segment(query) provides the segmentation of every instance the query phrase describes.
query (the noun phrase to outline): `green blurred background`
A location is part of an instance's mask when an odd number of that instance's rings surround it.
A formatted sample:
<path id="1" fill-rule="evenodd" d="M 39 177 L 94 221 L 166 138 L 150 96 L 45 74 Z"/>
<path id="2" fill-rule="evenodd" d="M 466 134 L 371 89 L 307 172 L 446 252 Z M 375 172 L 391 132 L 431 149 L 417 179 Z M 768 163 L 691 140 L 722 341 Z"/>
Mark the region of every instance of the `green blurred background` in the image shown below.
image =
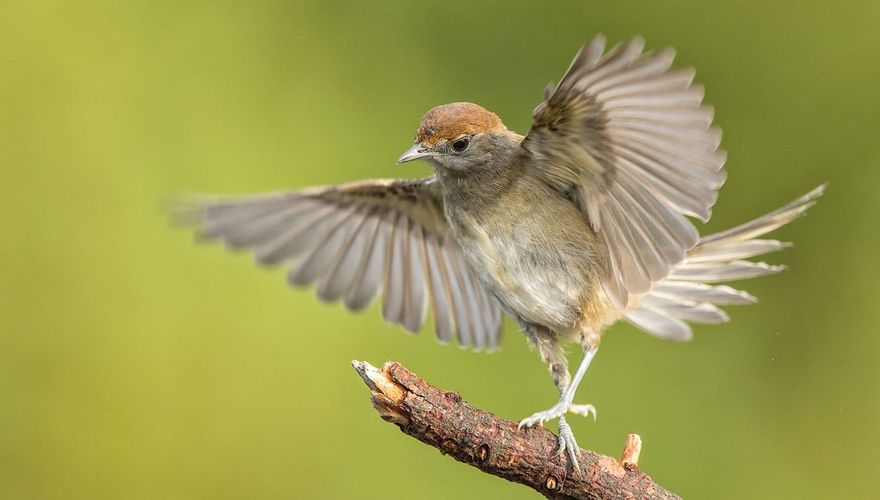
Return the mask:
<path id="1" fill-rule="evenodd" d="M 599 421 L 572 420 L 581 445 L 617 456 L 628 432 L 640 433 L 645 442 L 640 466 L 665 486 L 689 498 L 863 498 L 873 496 L 880 417 L 878 270 L 880 167 L 880 2 L 653 1 L 631 2 L 189 2 L 5 2 L 0 12 L 0 498 L 531 498 L 532 492 L 449 460 L 379 420 L 349 360 L 398 360 L 440 387 L 460 391 L 469 402 L 513 420 L 554 403 L 555 393 L 544 366 L 509 321 L 502 351 L 488 356 L 437 344 L 429 331 L 413 337 L 383 323 L 376 307 L 358 316 L 319 302 L 309 291 L 288 291 L 282 272 L 255 271 L 251 258 L 193 244 L 190 233 L 171 229 L 160 208 L 162 197 L 182 191 L 242 193 L 342 182 L 361 178 L 427 175 L 426 165 L 395 166 L 394 160 L 409 145 L 420 115 L 434 104 L 471 100 L 498 112 L 511 128 L 524 132 L 546 81 L 558 79 L 581 43 L 601 31 L 613 42 L 641 33 L 650 47 L 675 46 L 679 65 L 695 65 L 725 134 L 730 176 L 707 231 L 721 229 L 768 211 L 828 179 L 830 191 L 808 217 L 777 233 L 798 246 L 770 259 L 790 265 L 789 272 L 745 284 L 761 304 L 732 310 L 732 324 L 698 328 L 691 344 L 667 344 L 622 325 L 610 331 L 579 395 L 599 407 Z"/>

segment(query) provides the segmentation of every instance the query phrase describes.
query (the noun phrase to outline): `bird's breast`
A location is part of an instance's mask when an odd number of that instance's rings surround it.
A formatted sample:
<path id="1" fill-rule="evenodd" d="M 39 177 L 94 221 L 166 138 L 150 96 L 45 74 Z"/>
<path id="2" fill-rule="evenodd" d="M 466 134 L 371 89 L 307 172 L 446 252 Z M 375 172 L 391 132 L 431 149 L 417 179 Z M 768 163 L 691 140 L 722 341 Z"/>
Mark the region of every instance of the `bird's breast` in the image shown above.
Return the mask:
<path id="1" fill-rule="evenodd" d="M 571 329 L 582 320 L 583 306 L 596 292 L 599 274 L 596 239 L 580 212 L 564 199 L 546 193 L 542 198 L 531 191 L 525 199 L 521 196 L 499 202 L 481 211 L 463 210 L 459 206 L 447 211 L 447 217 L 464 255 L 484 284 L 498 299 L 509 313 L 523 320 L 542 325 L 557 331 Z"/>

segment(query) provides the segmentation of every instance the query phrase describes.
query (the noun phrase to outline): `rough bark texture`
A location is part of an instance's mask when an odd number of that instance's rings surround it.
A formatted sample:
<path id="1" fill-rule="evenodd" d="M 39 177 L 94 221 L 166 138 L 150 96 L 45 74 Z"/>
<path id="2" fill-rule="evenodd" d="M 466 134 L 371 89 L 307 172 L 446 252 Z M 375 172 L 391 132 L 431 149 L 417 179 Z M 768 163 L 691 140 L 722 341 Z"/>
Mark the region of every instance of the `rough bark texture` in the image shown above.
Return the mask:
<path id="1" fill-rule="evenodd" d="M 394 423 L 405 433 L 435 448 L 457 460 L 499 477 L 528 486 L 552 499 L 619 499 L 644 498 L 675 499 L 680 498 L 656 484 L 636 466 L 642 442 L 636 434 L 629 437 L 621 461 L 586 450 L 579 450 L 583 475 L 570 472 L 566 457 L 557 453 L 557 438 L 544 427 L 518 430 L 516 422 L 505 420 L 471 406 L 457 393 L 444 391 L 432 386 L 396 362 L 386 362 L 381 369 L 356 360 L 352 364 L 372 391 L 372 404 L 384 420 Z"/>

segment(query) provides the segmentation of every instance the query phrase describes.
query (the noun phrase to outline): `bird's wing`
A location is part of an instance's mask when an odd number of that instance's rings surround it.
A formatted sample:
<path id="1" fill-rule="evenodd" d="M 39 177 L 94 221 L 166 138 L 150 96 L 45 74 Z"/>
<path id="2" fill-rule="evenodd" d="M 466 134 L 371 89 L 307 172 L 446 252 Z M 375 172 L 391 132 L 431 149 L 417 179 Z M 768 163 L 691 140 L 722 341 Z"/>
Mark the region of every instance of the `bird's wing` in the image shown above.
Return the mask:
<path id="1" fill-rule="evenodd" d="M 449 233 L 443 214 L 442 203 L 433 178 L 417 180 L 374 180 L 329 187 L 232 199 L 184 199 L 175 211 L 178 220 L 197 229 L 198 236 L 204 239 L 220 239 L 231 248 L 252 248 L 258 263 L 265 266 L 289 265 L 288 282 L 294 285 L 316 284 L 317 296 L 326 301 L 340 300 L 351 310 L 364 309 L 381 291 L 383 295 L 382 312 L 384 319 L 414 333 L 424 324 L 428 303 L 432 305 L 437 337 L 443 342 L 456 337 L 459 345 L 490 349 L 497 346 L 500 334 L 501 315 L 499 305 L 481 284 Z"/>
<path id="2" fill-rule="evenodd" d="M 693 84 L 693 69 L 669 70 L 675 54 L 672 49 L 643 53 L 643 39 L 636 38 L 620 44 L 603 55 L 605 40 L 599 35 L 581 49 L 557 87 L 548 86 L 544 101 L 534 110 L 532 127 L 522 144 L 532 158 L 536 174 L 577 203 L 606 248 L 609 258 L 603 286 L 611 301 L 624 308 L 629 295 L 646 292 L 652 284 L 665 277 L 698 241 L 698 233 L 685 215 L 708 221 L 720 187 L 725 179 L 725 153 L 719 149 L 721 131 L 712 126 L 713 109 L 702 105 L 703 88 Z"/>
<path id="3" fill-rule="evenodd" d="M 759 238 L 806 214 L 808 210 L 825 191 L 826 186 L 822 185 L 780 208 L 739 226 L 701 238 L 700 243 L 690 250 L 686 259 L 676 265 L 667 277 L 654 285 L 648 293 L 635 299 L 623 316 L 627 321 L 648 333 L 667 340 L 686 341 L 693 337 L 689 323 L 719 323 L 728 321 L 729 316 L 717 306 L 755 303 L 757 299 L 745 292 L 717 283 L 751 278 L 781 272 L 785 267 L 745 260 L 789 247 L 791 243 Z"/>

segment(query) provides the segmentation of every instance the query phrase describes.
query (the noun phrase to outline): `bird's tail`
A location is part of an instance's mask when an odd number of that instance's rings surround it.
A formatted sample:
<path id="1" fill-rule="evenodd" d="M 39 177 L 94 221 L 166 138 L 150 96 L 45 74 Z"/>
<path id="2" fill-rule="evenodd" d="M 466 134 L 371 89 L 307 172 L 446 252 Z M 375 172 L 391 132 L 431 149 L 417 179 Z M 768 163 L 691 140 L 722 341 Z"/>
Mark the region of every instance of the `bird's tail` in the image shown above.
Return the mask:
<path id="1" fill-rule="evenodd" d="M 635 299 L 632 308 L 623 315 L 628 322 L 647 332 L 664 339 L 680 341 L 690 340 L 693 332 L 686 322 L 710 324 L 725 322 L 730 318 L 718 305 L 748 304 L 756 302 L 756 298 L 745 292 L 726 286 L 709 284 L 757 277 L 782 271 L 786 267 L 744 260 L 788 247 L 791 243 L 758 238 L 788 223 L 805 213 L 824 192 L 827 185 L 823 184 L 801 197 L 778 209 L 739 226 L 701 238 L 698 244 L 690 250 L 686 259 L 674 267 L 668 276 L 655 284 L 649 292 Z"/>

